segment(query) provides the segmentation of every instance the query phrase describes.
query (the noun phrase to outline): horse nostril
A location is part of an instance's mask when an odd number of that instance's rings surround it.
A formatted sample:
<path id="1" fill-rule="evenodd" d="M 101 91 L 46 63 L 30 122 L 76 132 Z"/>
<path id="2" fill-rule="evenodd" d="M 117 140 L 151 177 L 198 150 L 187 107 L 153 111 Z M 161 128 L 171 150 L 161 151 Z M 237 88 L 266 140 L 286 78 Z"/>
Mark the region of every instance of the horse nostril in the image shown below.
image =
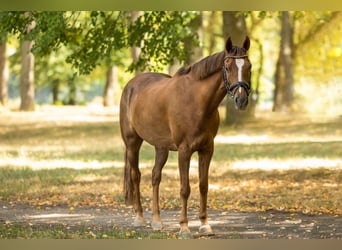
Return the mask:
<path id="1" fill-rule="evenodd" d="M 235 97 L 234 100 L 235 104 L 238 104 L 239 102 L 239 97 Z"/>

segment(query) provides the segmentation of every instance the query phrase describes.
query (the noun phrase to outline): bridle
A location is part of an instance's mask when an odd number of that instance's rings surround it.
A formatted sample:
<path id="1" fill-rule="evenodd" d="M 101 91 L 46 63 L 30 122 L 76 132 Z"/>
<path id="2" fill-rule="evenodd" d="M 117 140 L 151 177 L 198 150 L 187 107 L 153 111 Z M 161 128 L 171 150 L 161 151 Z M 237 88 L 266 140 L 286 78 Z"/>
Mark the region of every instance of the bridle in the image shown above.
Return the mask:
<path id="1" fill-rule="evenodd" d="M 245 82 L 243 81 L 239 81 L 232 84 L 229 84 L 229 82 L 227 78 L 227 74 L 225 65 L 223 65 L 222 69 L 224 84 L 228 95 L 233 98 L 236 91 L 239 87 L 242 87 L 246 92 L 248 97 L 250 93 L 251 92 L 250 83 Z M 237 56 L 230 55 L 226 55 L 228 56 L 225 56 L 223 61 L 225 62 L 227 58 L 239 59 L 244 58 L 249 56 L 245 55 Z"/>

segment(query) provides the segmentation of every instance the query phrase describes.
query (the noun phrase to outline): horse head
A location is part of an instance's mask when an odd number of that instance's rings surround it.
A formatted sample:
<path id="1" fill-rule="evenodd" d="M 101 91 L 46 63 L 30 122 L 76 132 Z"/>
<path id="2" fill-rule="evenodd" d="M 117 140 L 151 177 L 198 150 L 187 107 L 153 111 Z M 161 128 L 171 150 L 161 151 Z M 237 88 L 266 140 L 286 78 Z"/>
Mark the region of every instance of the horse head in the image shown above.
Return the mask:
<path id="1" fill-rule="evenodd" d="M 223 69 L 223 73 L 224 83 L 228 93 L 233 97 L 235 108 L 241 110 L 245 109 L 248 103 L 248 97 L 250 92 L 251 86 L 251 68 L 252 66 L 248 58 L 247 52 L 250 46 L 250 40 L 247 35 L 243 43 L 242 47 L 233 46 L 230 36 L 226 41 L 224 62 Z"/>

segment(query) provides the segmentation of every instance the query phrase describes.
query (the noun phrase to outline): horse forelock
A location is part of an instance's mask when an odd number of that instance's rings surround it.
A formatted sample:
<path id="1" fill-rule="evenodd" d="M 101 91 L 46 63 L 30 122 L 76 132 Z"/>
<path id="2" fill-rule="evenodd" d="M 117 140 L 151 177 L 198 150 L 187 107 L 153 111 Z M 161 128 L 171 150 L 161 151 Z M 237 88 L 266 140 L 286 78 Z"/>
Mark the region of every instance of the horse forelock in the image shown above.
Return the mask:
<path id="1" fill-rule="evenodd" d="M 224 55 L 225 55 L 224 51 L 217 53 L 206 57 L 195 63 L 189 66 L 183 67 L 178 70 L 176 74 L 181 75 L 183 75 L 191 73 L 194 77 L 197 80 L 201 80 L 206 78 L 210 76 L 220 70 L 223 64 Z"/>
<path id="2" fill-rule="evenodd" d="M 230 55 L 235 56 L 241 56 L 246 55 L 246 53 L 247 51 L 243 48 L 235 46 L 233 46 L 231 50 L 229 52 Z"/>

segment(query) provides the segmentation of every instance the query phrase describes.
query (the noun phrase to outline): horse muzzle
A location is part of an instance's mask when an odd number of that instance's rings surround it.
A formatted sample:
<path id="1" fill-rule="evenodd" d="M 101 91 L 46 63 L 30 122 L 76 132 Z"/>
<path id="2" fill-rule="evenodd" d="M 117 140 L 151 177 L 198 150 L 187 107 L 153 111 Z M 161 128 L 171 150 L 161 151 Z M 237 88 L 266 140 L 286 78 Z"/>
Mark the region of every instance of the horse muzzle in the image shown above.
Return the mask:
<path id="1" fill-rule="evenodd" d="M 244 82 L 237 82 L 233 84 L 232 84 L 229 89 L 232 94 L 233 100 L 234 100 L 235 108 L 239 110 L 243 110 L 247 107 L 248 103 L 248 98 L 250 91 L 250 86 L 248 83 Z"/>
<path id="2" fill-rule="evenodd" d="M 247 95 L 245 96 L 234 96 L 234 99 L 233 97 L 235 108 L 238 110 L 245 110 L 248 104 L 248 97 Z"/>

